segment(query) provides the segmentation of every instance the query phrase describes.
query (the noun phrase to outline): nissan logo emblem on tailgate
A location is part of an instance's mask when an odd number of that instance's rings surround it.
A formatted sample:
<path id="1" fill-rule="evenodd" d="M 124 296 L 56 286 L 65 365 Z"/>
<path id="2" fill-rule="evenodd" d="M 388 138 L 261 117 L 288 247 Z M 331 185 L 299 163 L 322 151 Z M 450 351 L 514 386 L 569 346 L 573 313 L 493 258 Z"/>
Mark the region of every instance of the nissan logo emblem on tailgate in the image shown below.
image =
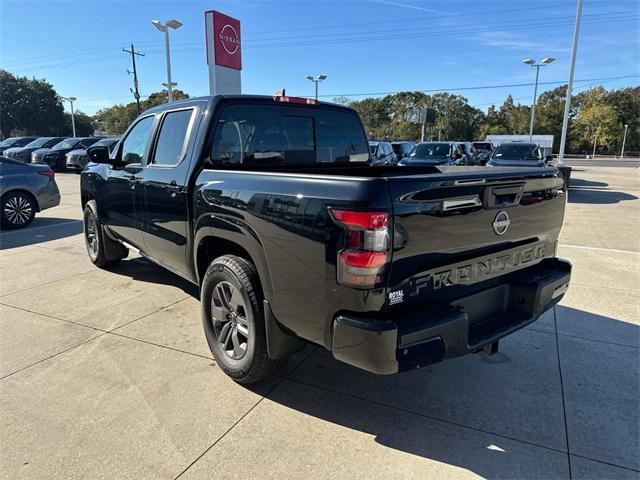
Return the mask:
<path id="1" fill-rule="evenodd" d="M 508 214 L 504 211 L 500 211 L 496 216 L 492 224 L 494 232 L 498 235 L 503 235 L 507 230 L 510 224 L 510 220 Z"/>

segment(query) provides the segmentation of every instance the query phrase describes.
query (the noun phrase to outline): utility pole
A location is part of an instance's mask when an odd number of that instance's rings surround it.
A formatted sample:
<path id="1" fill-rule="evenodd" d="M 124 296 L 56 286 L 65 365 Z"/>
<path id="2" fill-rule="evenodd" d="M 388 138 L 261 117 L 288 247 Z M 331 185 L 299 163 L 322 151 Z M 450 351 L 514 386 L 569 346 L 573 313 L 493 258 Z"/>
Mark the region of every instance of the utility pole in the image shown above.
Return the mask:
<path id="1" fill-rule="evenodd" d="M 134 48 L 133 44 L 131 44 L 131 51 L 124 48 L 122 50 L 127 53 L 131 54 L 133 68 L 133 72 L 126 71 L 129 73 L 133 73 L 134 83 L 134 89 L 131 89 L 135 99 L 136 99 L 137 113 L 140 114 L 140 98 L 138 82 L 137 76 L 136 61 L 136 56 L 145 56 L 145 54 L 140 52 L 136 52 Z"/>

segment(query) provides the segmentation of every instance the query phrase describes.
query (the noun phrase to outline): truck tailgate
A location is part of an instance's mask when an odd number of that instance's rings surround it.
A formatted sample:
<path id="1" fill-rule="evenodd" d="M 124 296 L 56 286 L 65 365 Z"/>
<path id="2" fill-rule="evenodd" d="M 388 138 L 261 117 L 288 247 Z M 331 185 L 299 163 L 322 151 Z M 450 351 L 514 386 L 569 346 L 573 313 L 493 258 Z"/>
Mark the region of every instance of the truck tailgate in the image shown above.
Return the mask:
<path id="1" fill-rule="evenodd" d="M 565 200 L 562 177 L 555 168 L 515 168 L 443 167 L 438 175 L 411 175 L 388 178 L 394 216 L 392 264 L 388 279 L 388 305 L 392 310 L 416 302 L 450 302 L 498 282 L 501 276 L 537 264 L 545 258 L 555 256 L 556 243 L 563 220 Z"/>

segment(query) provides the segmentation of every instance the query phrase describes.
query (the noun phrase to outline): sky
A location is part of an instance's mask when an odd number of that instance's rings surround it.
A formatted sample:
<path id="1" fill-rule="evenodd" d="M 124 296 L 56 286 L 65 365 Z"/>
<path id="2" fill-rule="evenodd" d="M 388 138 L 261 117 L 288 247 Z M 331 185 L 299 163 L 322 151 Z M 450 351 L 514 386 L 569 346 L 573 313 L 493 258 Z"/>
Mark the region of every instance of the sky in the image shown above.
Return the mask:
<path id="1" fill-rule="evenodd" d="M 465 96 L 471 104 L 486 111 L 490 104 L 500 105 L 510 93 L 518 103 L 531 104 L 535 69 L 521 63 L 526 58 L 556 57 L 556 62 L 541 69 L 539 93 L 554 88 L 567 80 L 577 0 L 423 0 L 301 1 L 249 0 L 200 1 L 102 0 L 67 1 L 45 0 L 0 0 L 0 67 L 15 74 L 45 79 L 52 84 L 60 95 L 78 97 L 74 107 L 88 114 L 112 105 L 134 101 L 130 91 L 132 84 L 130 56 L 121 50 L 133 43 L 136 49 L 146 55 L 137 61 L 141 95 L 161 90 L 166 77 L 163 35 L 152 26 L 151 19 L 178 19 L 184 26 L 171 33 L 172 80 L 192 97 L 209 94 L 204 41 L 204 11 L 214 9 L 241 20 L 243 52 L 242 93 L 271 94 L 285 87 L 288 95 L 312 97 L 314 85 L 304 77 L 324 73 L 328 79 L 319 85 L 321 98 L 328 101 L 343 95 L 353 100 L 406 90 L 445 91 Z M 640 85 L 640 0 L 585 0 L 575 73 L 574 93 L 601 84 L 609 89 Z"/>

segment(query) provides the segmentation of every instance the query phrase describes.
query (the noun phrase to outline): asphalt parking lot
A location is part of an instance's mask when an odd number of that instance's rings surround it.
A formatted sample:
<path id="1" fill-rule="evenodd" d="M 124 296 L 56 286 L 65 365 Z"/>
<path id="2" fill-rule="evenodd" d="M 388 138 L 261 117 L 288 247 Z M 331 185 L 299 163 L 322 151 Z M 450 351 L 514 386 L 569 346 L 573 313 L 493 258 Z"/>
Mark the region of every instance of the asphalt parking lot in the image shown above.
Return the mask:
<path id="1" fill-rule="evenodd" d="M 594 478 L 640 478 L 640 172 L 635 168 L 575 167 L 559 255 L 574 262 L 572 286 L 560 305 L 534 324 L 501 342 L 501 352 L 494 356 L 473 355 L 397 376 L 377 377 L 332 360 L 328 352 L 310 347 L 293 358 L 276 378 L 250 389 L 235 384 L 215 366 L 202 333 L 196 287 L 140 258 L 130 257 L 109 273 L 91 265 L 83 244 L 78 175 L 56 175 L 63 196 L 61 206 L 41 213 L 27 230 L 2 233 L 0 248 L 0 412 L 0 477 L 5 478 L 183 478 L 187 479 L 262 478 Z"/>

